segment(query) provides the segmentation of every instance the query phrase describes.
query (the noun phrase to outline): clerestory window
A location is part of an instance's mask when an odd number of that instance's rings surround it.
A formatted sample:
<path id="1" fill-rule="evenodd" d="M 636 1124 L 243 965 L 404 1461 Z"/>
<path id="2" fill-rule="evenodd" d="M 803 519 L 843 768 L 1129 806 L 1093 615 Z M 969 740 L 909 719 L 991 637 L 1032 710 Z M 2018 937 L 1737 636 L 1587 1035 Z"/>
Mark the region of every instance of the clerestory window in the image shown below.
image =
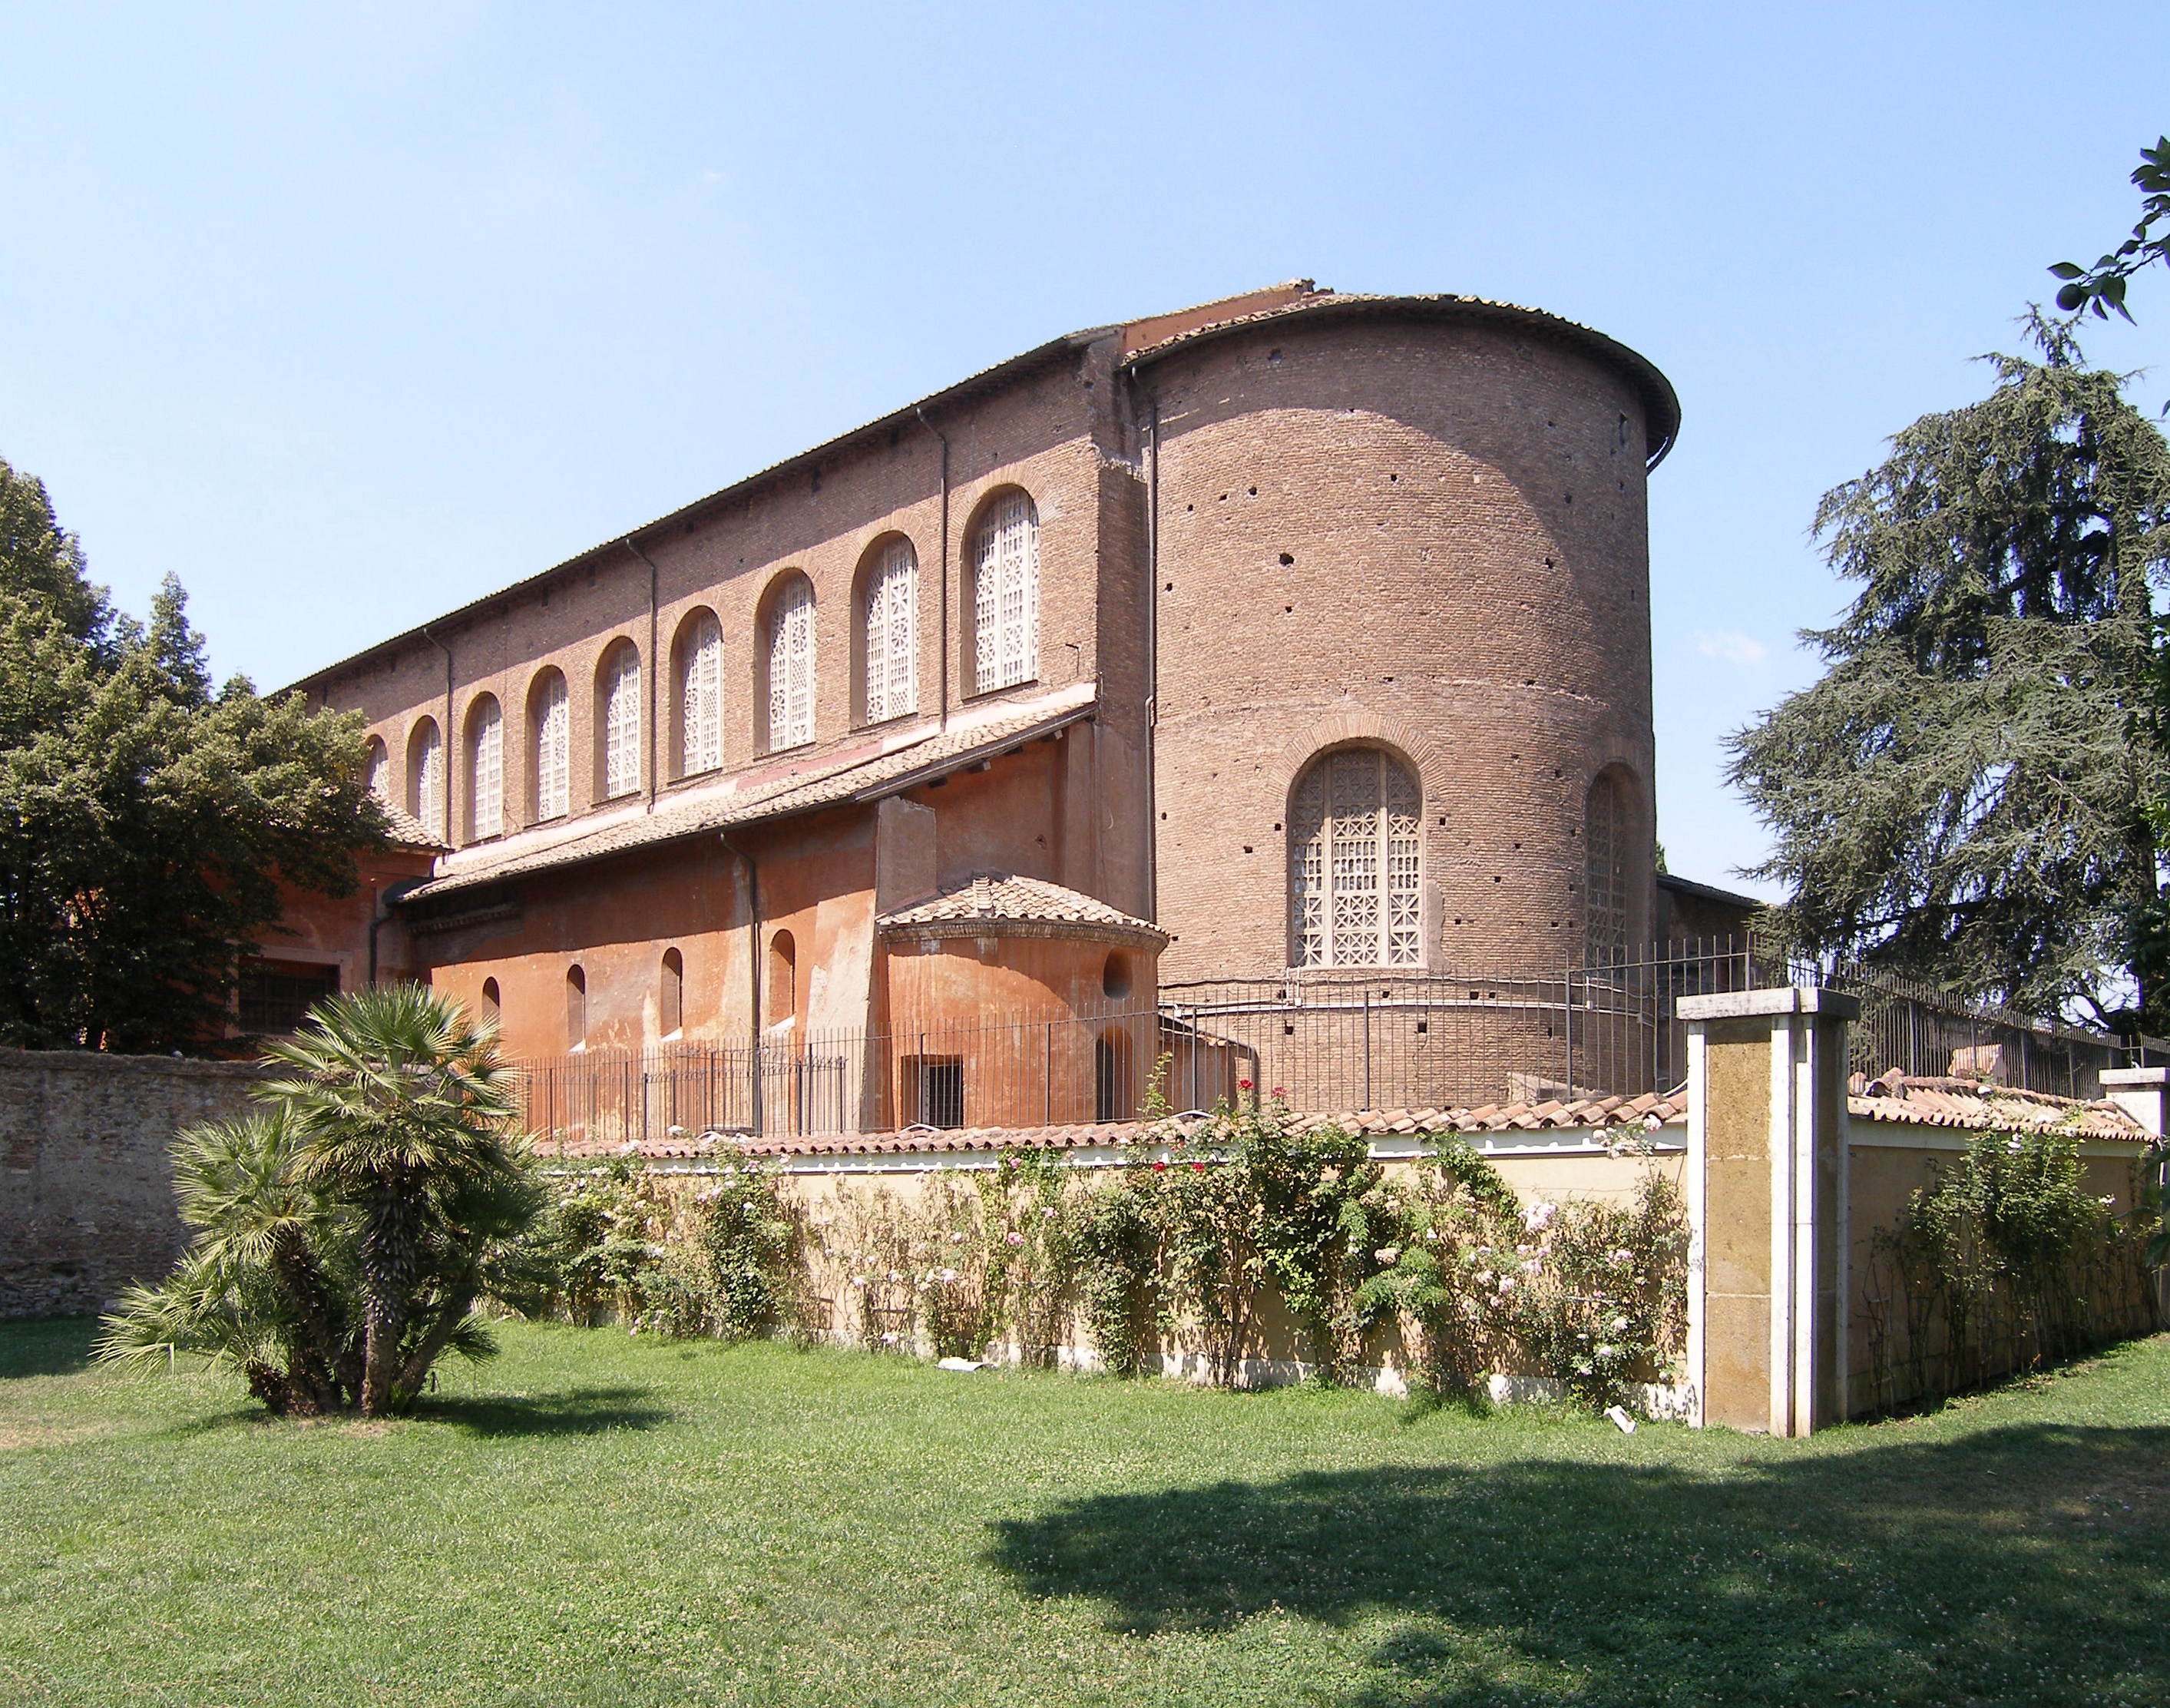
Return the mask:
<path id="1" fill-rule="evenodd" d="M 895 537 L 885 546 L 865 580 L 863 620 L 865 722 L 877 723 L 917 710 L 917 556 L 909 541 Z"/>
<path id="2" fill-rule="evenodd" d="M 778 594 L 771 618 L 768 645 L 769 747 L 773 751 L 810 743 L 814 738 L 815 679 L 814 592 L 804 576 L 794 576 Z"/>
<path id="3" fill-rule="evenodd" d="M 569 709 L 568 687 L 563 675 L 553 669 L 536 690 L 531 703 L 534 742 L 535 818 L 541 822 L 565 816 L 569 809 Z"/>
<path id="4" fill-rule="evenodd" d="M 1617 778 L 1606 773 L 1593 781 L 1586 798 L 1585 827 L 1585 963 L 1603 966 L 1623 958 L 1627 946 L 1626 822 L 1622 793 Z"/>
<path id="5" fill-rule="evenodd" d="M 1031 500 L 1022 491 L 1010 491 L 995 499 L 978 533 L 975 556 L 975 687 L 983 693 L 1029 681 L 1037 675 L 1037 640 L 1039 553 L 1037 518 Z"/>
<path id="6" fill-rule="evenodd" d="M 681 776 L 691 776 L 719 768 L 722 763 L 721 629 L 714 614 L 703 611 L 693 618 L 681 643 Z"/>
<path id="7" fill-rule="evenodd" d="M 1382 749 L 1355 748 L 1336 751 L 1312 761 L 1294 790 L 1289 828 L 1289 899 L 1292 964 L 1304 967 L 1416 966 L 1422 961 L 1419 853 L 1422 799 L 1419 779 L 1404 763 Z"/>
<path id="8" fill-rule="evenodd" d="M 641 785 L 640 766 L 641 716 L 640 710 L 640 661 L 637 650 L 628 643 L 617 647 L 606 664 L 601 686 L 601 793 L 606 800 L 638 793 Z"/>

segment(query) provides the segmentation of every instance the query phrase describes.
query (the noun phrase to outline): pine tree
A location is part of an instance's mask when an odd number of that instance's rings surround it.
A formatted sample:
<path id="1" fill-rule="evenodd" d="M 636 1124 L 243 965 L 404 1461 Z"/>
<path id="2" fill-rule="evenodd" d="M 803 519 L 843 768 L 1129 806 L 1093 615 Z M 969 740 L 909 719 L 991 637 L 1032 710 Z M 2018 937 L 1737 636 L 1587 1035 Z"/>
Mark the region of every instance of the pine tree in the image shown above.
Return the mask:
<path id="1" fill-rule="evenodd" d="M 1730 739 L 1729 776 L 1772 828 L 1777 849 L 1754 872 L 1790 890 L 1773 923 L 1797 950 L 1863 960 L 1965 993 L 2123 1025 L 2133 983 L 2152 1013 L 2170 994 L 2133 950 L 2135 925 L 2157 906 L 2159 850 L 2150 806 L 2170 790 L 2170 757 L 2151 709 L 2156 625 L 2150 585 L 2170 566 L 2170 450 L 2156 426 L 2124 399 L 2121 377 L 2086 367 L 2068 325 L 2029 317 L 2042 360 L 1991 356 L 1996 385 L 1982 402 L 1921 419 L 1897 436 L 1884 464 L 1825 495 L 1813 527 L 1835 570 L 1862 589 L 1838 624 L 1807 633 L 1828 661 L 1824 677 Z"/>

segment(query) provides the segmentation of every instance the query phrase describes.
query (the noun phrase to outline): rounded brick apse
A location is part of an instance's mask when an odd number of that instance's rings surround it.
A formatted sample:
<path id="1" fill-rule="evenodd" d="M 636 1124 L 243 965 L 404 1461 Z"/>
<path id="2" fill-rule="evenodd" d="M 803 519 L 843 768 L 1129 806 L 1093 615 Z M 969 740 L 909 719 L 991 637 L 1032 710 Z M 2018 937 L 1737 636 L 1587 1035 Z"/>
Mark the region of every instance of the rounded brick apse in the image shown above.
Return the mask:
<path id="1" fill-rule="evenodd" d="M 1620 345 L 1550 317 L 1432 303 L 1320 308 L 1261 318 L 1140 359 L 1131 377 L 1157 438 L 1152 503 L 1157 699 L 1153 825 L 1157 920 L 1171 935 L 1161 977 L 1276 977 L 1292 967 L 1369 965 L 1435 973 L 1554 969 L 1647 940 L 1652 927 L 1654 851 L 1646 470 L 1677 424 L 1677 404 L 1657 370 Z"/>

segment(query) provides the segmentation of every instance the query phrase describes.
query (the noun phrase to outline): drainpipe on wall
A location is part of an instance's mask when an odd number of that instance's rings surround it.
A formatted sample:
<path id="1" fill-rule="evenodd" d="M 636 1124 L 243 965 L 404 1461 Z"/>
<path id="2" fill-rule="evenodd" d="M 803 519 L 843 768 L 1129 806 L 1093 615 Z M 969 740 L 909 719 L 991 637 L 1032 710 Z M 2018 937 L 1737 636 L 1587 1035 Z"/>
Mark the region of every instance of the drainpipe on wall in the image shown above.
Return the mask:
<path id="1" fill-rule="evenodd" d="M 647 719 L 647 809 L 653 812 L 657 794 L 657 702 L 659 666 L 657 653 L 658 636 L 658 568 L 628 535 L 623 543 L 649 570 L 647 685 L 649 703 Z"/>
<path id="2" fill-rule="evenodd" d="M 443 726 L 441 747 L 444 809 L 442 820 L 436 828 L 447 845 L 452 844 L 452 784 L 454 752 L 453 706 L 454 696 L 454 666 L 452 651 L 436 637 L 426 624 L 420 632 L 444 654 L 446 663 L 446 679 Z"/>
<path id="3" fill-rule="evenodd" d="M 913 405 L 922 426 L 937 439 L 939 445 L 939 479 L 940 497 L 938 594 L 939 659 L 938 682 L 938 730 L 946 731 L 949 693 L 949 447 L 946 437 L 928 421 L 922 407 Z"/>
<path id="4" fill-rule="evenodd" d="M 756 865 L 749 853 L 731 844 L 728 833 L 719 833 L 719 840 L 724 850 L 741 862 L 746 877 L 750 1014 L 750 1105 L 752 1132 L 757 1136 L 762 1130 L 762 1091 L 760 1054 L 762 1035 L 760 911 Z"/>

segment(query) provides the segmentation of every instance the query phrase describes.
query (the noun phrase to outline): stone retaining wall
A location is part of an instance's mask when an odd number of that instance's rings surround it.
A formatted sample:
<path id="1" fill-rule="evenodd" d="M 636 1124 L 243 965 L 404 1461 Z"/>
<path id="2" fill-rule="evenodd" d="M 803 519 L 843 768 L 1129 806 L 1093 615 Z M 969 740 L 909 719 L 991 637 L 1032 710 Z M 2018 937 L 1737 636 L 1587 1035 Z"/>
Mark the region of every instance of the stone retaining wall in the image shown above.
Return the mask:
<path id="1" fill-rule="evenodd" d="M 238 1116 L 246 1106 L 248 1088 L 259 1070 L 251 1064 L 83 1052 L 0 1050 L 0 1319 L 96 1312 L 131 1282 L 167 1273 L 186 1242 L 174 1204 L 168 1145 L 176 1131 L 199 1121 Z"/>

